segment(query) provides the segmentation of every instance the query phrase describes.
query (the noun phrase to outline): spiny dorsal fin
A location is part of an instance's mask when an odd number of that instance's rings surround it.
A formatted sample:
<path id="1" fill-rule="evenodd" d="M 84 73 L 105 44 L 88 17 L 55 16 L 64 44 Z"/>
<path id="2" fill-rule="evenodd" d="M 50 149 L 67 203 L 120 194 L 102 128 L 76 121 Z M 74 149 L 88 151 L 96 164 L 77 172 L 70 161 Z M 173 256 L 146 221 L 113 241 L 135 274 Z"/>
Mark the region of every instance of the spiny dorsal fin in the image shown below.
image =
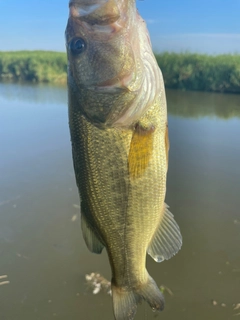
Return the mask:
<path id="1" fill-rule="evenodd" d="M 83 236 L 84 239 L 87 246 L 90 251 L 96 253 L 96 254 L 100 254 L 102 251 L 104 247 L 104 246 L 97 237 L 90 226 L 87 222 L 85 217 L 83 213 L 81 213 L 81 225 Z"/>
<path id="2" fill-rule="evenodd" d="M 129 168 L 129 173 L 131 178 L 135 178 L 139 177 L 143 174 L 147 167 L 149 163 L 149 161 L 152 155 L 153 147 L 153 134 L 155 130 L 154 126 L 150 126 L 149 128 L 145 128 L 139 124 L 137 124 L 134 131 L 130 146 L 129 156 L 128 160 Z"/>
<path id="3" fill-rule="evenodd" d="M 169 259 L 177 253 L 180 249 L 182 245 L 182 238 L 179 227 L 174 218 L 173 214 L 168 210 L 168 206 L 165 204 L 163 213 L 162 218 L 154 236 L 152 242 L 151 242 L 147 251 L 150 256 L 157 262 L 161 262 Z"/>

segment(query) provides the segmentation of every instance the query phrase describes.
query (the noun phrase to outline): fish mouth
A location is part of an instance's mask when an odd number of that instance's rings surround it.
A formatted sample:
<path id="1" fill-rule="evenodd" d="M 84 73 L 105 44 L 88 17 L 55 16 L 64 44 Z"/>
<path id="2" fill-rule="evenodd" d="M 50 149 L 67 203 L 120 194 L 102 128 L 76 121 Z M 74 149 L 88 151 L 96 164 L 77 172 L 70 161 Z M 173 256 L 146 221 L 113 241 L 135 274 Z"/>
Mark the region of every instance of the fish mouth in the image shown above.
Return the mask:
<path id="1" fill-rule="evenodd" d="M 76 0 L 74 1 L 70 1 L 69 5 L 70 13 L 70 18 L 77 19 L 81 21 L 89 31 L 101 31 L 105 33 L 113 33 L 119 30 L 122 26 L 121 21 L 120 23 L 121 17 L 119 4 L 116 3 L 116 0 L 100 0 L 96 1 L 96 0 L 91 1 L 81 0 Z"/>

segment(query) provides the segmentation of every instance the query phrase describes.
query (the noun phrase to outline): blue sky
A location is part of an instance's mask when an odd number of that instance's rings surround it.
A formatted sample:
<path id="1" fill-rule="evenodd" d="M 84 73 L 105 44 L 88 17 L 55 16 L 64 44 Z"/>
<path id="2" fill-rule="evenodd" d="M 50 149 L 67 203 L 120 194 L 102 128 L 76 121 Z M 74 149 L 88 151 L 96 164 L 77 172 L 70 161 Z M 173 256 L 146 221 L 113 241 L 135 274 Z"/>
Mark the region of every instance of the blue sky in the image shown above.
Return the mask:
<path id="1" fill-rule="evenodd" d="M 153 47 L 155 51 L 182 51 L 201 52 L 213 54 L 224 53 L 240 53 L 240 0 L 145 0 L 143 1 L 137 0 L 137 6 L 143 18 L 147 21 L 152 41 Z M 1 24 L 0 33 L 0 51 L 11 50 L 33 50 L 37 49 L 63 51 L 65 50 L 64 35 L 64 31 L 68 15 L 68 0 L 0 0 L 0 20 Z"/>

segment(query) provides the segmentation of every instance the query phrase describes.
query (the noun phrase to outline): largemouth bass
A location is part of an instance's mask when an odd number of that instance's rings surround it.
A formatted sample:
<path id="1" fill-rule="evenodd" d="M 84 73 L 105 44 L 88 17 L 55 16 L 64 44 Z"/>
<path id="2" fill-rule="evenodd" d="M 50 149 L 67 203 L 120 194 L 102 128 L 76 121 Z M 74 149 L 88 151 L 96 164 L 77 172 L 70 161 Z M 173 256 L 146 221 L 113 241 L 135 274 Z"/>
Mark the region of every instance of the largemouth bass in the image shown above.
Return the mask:
<path id="1" fill-rule="evenodd" d="M 105 246 L 107 251 L 112 272 L 112 290 L 115 320 L 130 320 L 134 318 L 138 303 L 142 300 L 147 301 L 153 310 L 162 310 L 164 306 L 164 298 L 157 285 L 146 270 L 146 252 L 157 262 L 168 259 L 177 253 L 183 243 L 178 226 L 164 201 L 165 197 L 169 147 L 165 91 L 162 75 L 153 54 L 146 25 L 137 10 L 135 0 L 70 0 L 70 13 L 66 31 L 66 40 L 68 65 L 69 118 L 74 168 L 81 201 L 81 224 L 83 236 L 89 250 L 100 254 Z"/>

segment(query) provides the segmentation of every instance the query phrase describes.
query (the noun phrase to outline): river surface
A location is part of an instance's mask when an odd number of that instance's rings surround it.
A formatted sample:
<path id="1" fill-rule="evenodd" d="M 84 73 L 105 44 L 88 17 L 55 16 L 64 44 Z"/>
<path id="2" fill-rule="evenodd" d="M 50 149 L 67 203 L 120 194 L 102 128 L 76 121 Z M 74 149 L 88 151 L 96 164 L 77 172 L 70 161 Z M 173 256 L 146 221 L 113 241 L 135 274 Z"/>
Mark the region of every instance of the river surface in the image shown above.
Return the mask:
<path id="1" fill-rule="evenodd" d="M 79 200 L 73 171 L 67 113 L 67 97 L 66 88 L 7 84 L 0 84 L 0 320 L 48 320 L 52 319 L 67 320 L 92 320 L 96 319 L 113 320 L 111 297 L 104 293 L 93 294 L 86 284 L 85 275 L 95 271 L 110 279 L 110 270 L 106 254 L 94 255 L 87 250 L 80 231 L 79 210 Z M 169 118 L 169 130 L 171 143 L 167 195 L 166 200 L 180 226 L 183 237 L 183 248 L 172 260 L 157 264 L 148 256 L 147 263 L 149 272 L 159 285 L 165 286 L 166 308 L 160 315 L 153 313 L 145 303 L 139 307 L 136 320 L 158 319 L 165 320 L 224 320 L 240 318 L 240 272 L 240 95 L 227 95 L 206 93 L 167 91 Z"/>

